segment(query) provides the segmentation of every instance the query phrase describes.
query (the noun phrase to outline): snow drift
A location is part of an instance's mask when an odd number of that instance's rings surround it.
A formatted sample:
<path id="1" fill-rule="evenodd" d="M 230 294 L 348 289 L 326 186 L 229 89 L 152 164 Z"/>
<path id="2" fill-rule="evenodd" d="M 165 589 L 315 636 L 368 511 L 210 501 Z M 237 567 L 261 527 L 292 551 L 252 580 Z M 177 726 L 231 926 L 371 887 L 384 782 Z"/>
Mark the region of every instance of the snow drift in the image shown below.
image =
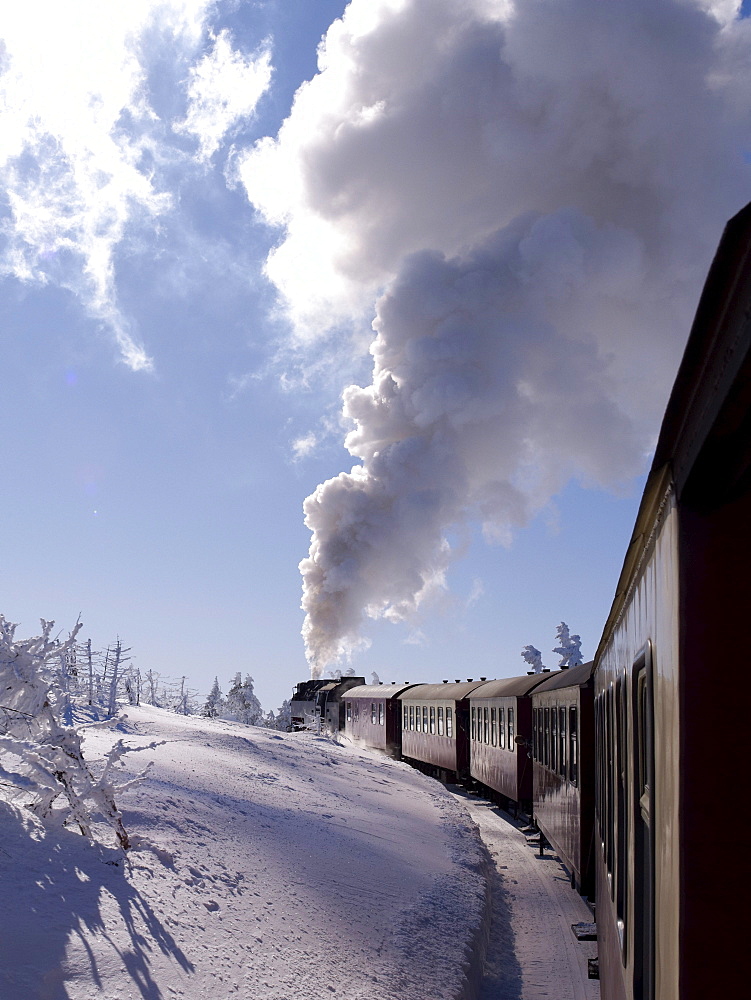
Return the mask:
<path id="1" fill-rule="evenodd" d="M 305 1000 L 320 995 L 357 1000 L 402 1000 L 406 995 L 445 1000 L 461 995 L 467 950 L 483 919 L 486 857 L 473 824 L 440 785 L 402 764 L 362 754 L 319 737 L 273 733 L 262 729 L 144 707 L 131 709 L 118 734 L 126 743 L 165 740 L 148 754 L 156 762 L 142 785 L 122 795 L 119 803 L 134 844 L 127 856 L 67 831 L 35 826 L 30 837 L 19 812 L 0 802 L 0 875 L 3 898 L 17 903 L 0 936 L 0 994 L 4 1000 L 88 1000 L 95 995 L 106 1000 L 211 996 L 249 1000 Z M 115 737 L 100 729 L 87 738 L 87 756 L 106 753 Z"/>

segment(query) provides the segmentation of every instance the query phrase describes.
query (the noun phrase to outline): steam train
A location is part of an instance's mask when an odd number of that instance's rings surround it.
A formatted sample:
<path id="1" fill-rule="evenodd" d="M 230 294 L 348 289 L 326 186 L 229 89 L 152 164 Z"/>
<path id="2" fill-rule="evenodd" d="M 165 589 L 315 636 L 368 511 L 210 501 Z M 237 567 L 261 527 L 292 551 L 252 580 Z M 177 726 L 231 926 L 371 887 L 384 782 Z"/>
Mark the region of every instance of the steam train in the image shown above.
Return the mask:
<path id="1" fill-rule="evenodd" d="M 422 685 L 355 685 L 340 695 L 340 722 L 345 735 L 356 743 L 399 756 L 440 777 L 476 782 L 503 802 L 529 811 L 566 866 L 579 890 L 595 896 L 601 990 L 603 1000 L 701 1000 L 744 995 L 748 977 L 741 963 L 747 928 L 736 910 L 749 904 L 749 865 L 744 853 L 723 842 L 742 838 L 750 732 L 745 713 L 745 646 L 751 606 L 751 204 L 728 223 L 706 282 L 669 403 L 612 606 L 593 662 L 566 671 L 489 681 L 484 678 Z"/>

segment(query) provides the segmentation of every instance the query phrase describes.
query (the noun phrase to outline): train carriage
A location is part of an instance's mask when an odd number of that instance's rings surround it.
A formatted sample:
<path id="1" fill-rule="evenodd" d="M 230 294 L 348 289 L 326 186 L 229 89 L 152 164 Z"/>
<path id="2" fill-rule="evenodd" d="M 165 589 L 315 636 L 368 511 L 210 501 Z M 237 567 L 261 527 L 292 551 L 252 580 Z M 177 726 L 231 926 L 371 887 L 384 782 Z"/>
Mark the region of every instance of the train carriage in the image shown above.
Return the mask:
<path id="1" fill-rule="evenodd" d="M 728 700 L 745 690 L 745 662 L 751 590 L 751 204 L 729 223 L 708 276 L 681 366 L 672 392 L 615 599 L 595 659 L 595 708 L 597 751 L 597 915 L 602 995 L 609 1000 L 702 1000 L 715 996 L 739 997 L 748 990 L 745 965 L 746 925 L 729 906 L 731 895 L 744 903 L 749 893 L 748 863 L 729 857 L 723 843 L 723 823 L 741 810 L 745 795 L 743 763 L 749 759 L 749 731 L 728 708 Z"/>
<path id="2" fill-rule="evenodd" d="M 469 697 L 470 711 L 470 772 L 472 777 L 502 797 L 504 805 L 511 803 L 527 812 L 531 811 L 533 785 L 531 753 L 532 721 L 531 692 L 550 674 L 546 673 L 488 681 L 472 691 Z"/>
<path id="3" fill-rule="evenodd" d="M 444 779 L 453 778 L 463 781 L 469 779 L 469 709 L 468 694 L 482 683 L 473 681 L 449 683 L 445 681 L 441 684 L 424 684 L 413 687 L 398 696 L 402 707 L 402 757 L 419 765 L 424 770 Z"/>
<path id="4" fill-rule="evenodd" d="M 584 895 L 594 894 L 593 828 L 594 798 L 594 768 L 593 661 L 578 666 L 558 671 L 541 682 L 531 693 L 533 720 L 533 815 L 535 823 L 569 870 L 573 885 Z"/>
<path id="5" fill-rule="evenodd" d="M 343 730 L 345 737 L 357 745 L 382 752 L 398 759 L 401 755 L 401 707 L 397 696 L 414 685 L 404 684 L 398 685 L 394 684 L 388 685 L 381 684 L 358 686 L 345 693 L 342 698 L 344 705 L 344 725 Z"/>

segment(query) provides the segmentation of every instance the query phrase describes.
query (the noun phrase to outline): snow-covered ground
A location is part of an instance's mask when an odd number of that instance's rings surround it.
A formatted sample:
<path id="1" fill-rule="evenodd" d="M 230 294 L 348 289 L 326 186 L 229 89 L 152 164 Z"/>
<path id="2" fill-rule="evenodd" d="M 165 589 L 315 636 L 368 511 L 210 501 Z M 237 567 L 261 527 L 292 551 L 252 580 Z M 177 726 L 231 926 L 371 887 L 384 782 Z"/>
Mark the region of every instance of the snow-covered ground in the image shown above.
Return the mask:
<path id="1" fill-rule="evenodd" d="M 129 745 L 164 740 L 159 748 L 125 758 L 128 773 L 135 773 L 150 759 L 156 763 L 144 783 L 120 796 L 119 804 L 135 846 L 125 862 L 117 849 L 93 845 L 71 831 L 28 834 L 18 813 L 0 802 L 0 893 L 4 916 L 0 929 L 0 997 L 4 1000 L 169 1000 L 175 998 L 298 1000 L 329 996 L 357 1000 L 448 1000 L 462 995 L 469 954 L 484 931 L 488 856 L 465 809 L 440 785 L 402 764 L 334 744 L 324 737 L 285 734 L 143 707 L 130 710 L 118 733 L 94 730 L 83 746 L 89 758 L 101 755 L 124 730 Z"/>

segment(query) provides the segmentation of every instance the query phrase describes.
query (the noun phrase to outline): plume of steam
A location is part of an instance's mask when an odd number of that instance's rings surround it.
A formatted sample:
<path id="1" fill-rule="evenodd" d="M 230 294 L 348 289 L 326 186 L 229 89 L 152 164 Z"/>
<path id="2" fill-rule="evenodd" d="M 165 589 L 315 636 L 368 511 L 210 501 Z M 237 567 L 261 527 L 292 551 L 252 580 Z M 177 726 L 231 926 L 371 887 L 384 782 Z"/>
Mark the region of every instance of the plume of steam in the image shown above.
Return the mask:
<path id="1" fill-rule="evenodd" d="M 355 424 L 345 443 L 358 464 L 321 485 L 305 503 L 306 522 L 313 534 L 309 556 L 301 562 L 307 653 L 315 672 L 359 648 L 364 617 L 406 618 L 441 587 L 452 556 L 446 531 L 479 518 L 489 538 L 507 539 L 573 475 L 586 483 L 611 485 L 636 473 L 651 442 L 709 260 L 725 220 L 743 205 L 751 188 L 751 24 L 730 0 L 464 0 L 353 0 L 320 47 L 320 73 L 302 88 L 277 138 L 261 141 L 238 168 L 250 198 L 266 219 L 285 228 L 266 265 L 300 337 L 309 338 L 376 310 L 372 384 L 344 391 L 344 416 Z"/>

